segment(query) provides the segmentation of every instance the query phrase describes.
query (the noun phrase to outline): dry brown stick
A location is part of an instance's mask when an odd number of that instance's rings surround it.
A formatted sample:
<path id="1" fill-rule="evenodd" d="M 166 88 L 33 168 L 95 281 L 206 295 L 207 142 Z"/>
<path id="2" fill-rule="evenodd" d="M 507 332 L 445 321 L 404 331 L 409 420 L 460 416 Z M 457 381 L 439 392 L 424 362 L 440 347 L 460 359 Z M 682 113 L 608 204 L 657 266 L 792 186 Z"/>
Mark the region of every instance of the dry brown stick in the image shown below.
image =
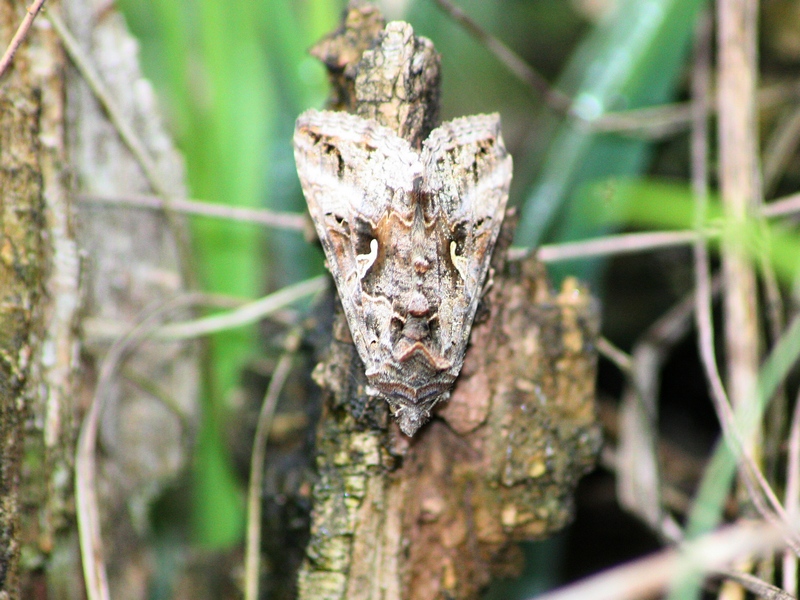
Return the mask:
<path id="1" fill-rule="evenodd" d="M 756 0 L 722 0 L 717 6 L 718 60 L 718 127 L 720 166 L 719 178 L 723 205 L 728 219 L 735 224 L 744 223 L 754 216 L 761 201 L 756 97 L 758 4 Z M 728 381 L 732 406 L 738 411 L 746 411 L 756 399 L 759 358 L 759 334 L 756 275 L 752 264 L 733 239 L 723 243 L 723 258 L 722 265 L 725 282 L 723 301 Z M 765 518 L 786 519 L 784 511 L 762 474 L 754 457 L 760 444 L 759 423 L 751 423 L 748 431 L 739 431 L 742 455 L 745 459 L 742 471 L 742 481 L 753 504 Z M 796 551 L 800 550 L 796 535 L 789 540 Z"/>
<path id="2" fill-rule="evenodd" d="M 758 138 L 755 96 L 757 73 L 756 46 L 758 17 L 756 0 L 721 0 L 717 5 L 718 57 L 718 87 L 717 91 L 718 119 L 719 175 L 722 203 L 726 216 L 734 227 L 755 216 L 761 197 L 758 157 Z M 724 274 L 723 309 L 725 317 L 725 340 L 729 394 L 733 408 L 740 409 L 753 402 L 758 372 L 759 359 L 758 297 L 755 273 L 751 260 L 746 257 L 741 247 L 741 241 L 725 240 L 723 244 L 722 269 Z M 759 435 L 755 427 L 743 440 L 748 453 L 755 454 Z"/>
<path id="3" fill-rule="evenodd" d="M 693 230 L 657 231 L 618 234 L 565 243 L 542 245 L 537 252 L 537 258 L 547 263 L 584 258 L 650 251 L 694 243 L 697 239 L 698 229 Z M 758 214 L 766 219 L 800 214 L 800 193 L 784 197 L 758 207 Z M 531 250 L 524 248 L 512 248 L 509 252 L 509 260 L 519 260 L 528 255 Z M 708 195 L 708 190 L 693 182 L 692 187 L 695 198 Z M 706 122 L 707 114 L 700 104 L 696 116 Z M 703 230 L 700 234 L 705 238 L 719 235 L 714 230 Z M 696 156 L 693 161 L 699 160 Z"/>
<path id="4" fill-rule="evenodd" d="M 692 187 L 695 198 L 695 220 L 698 231 L 702 228 L 706 218 L 709 188 L 708 137 L 708 117 L 711 93 L 710 76 L 711 69 L 710 58 L 710 40 L 711 24 L 707 17 L 701 24 L 702 30 L 698 32 L 698 39 L 695 51 L 695 64 L 692 71 L 692 120 L 691 153 L 692 157 L 691 172 Z M 698 342 L 700 358 L 709 382 L 710 394 L 715 404 L 722 406 L 727 405 L 727 396 L 718 370 L 714 348 L 714 335 L 712 312 L 711 270 L 708 250 L 703 236 L 698 233 L 693 248 L 696 295 L 695 318 L 698 331 Z"/>
<path id="5" fill-rule="evenodd" d="M 26 15 L 11 40 L 4 54 L 0 59 L 0 76 L 1 78 L 13 60 L 15 54 L 27 35 L 36 17 L 43 5 L 45 0 L 35 0 L 26 10 Z"/>
<path id="6" fill-rule="evenodd" d="M 656 596 L 674 580 L 689 569 L 709 573 L 718 573 L 725 566 L 748 554 L 768 555 L 781 546 L 782 534 L 774 525 L 742 523 L 714 532 L 692 541 L 616 567 L 554 591 L 537 597 L 537 600 L 582 600 L 589 598 L 596 600 L 631 600 Z M 783 600 L 790 600 L 785 595 Z"/>
<path id="7" fill-rule="evenodd" d="M 698 329 L 698 340 L 700 356 L 709 384 L 711 397 L 726 439 L 743 467 L 744 480 L 750 489 L 753 502 L 767 518 L 777 518 L 764 507 L 768 501 L 779 518 L 785 520 L 785 514 L 769 486 L 764 482 L 752 456 L 744 446 L 717 364 L 714 348 L 714 335 L 711 303 L 712 299 L 709 254 L 702 236 L 698 235 L 694 248 L 695 260 L 695 276 L 697 291 L 696 322 Z M 707 202 L 708 178 L 706 112 L 696 100 L 695 124 L 692 139 L 692 172 L 692 182 L 697 200 L 697 227 L 701 226 L 705 218 Z M 693 94 L 698 98 L 710 97 L 709 71 L 699 73 L 695 69 L 695 79 L 693 83 Z M 800 547 L 795 539 L 788 540 L 796 551 Z M 767 501 L 755 489 L 760 488 Z"/>
<path id="8" fill-rule="evenodd" d="M 800 193 L 795 193 L 777 199 L 766 204 L 761 207 L 761 214 L 765 217 L 770 218 L 783 216 L 794 215 L 800 212 Z"/>
<path id="9" fill-rule="evenodd" d="M 279 396 L 291 371 L 292 361 L 298 349 L 301 339 L 300 328 L 296 328 L 288 334 L 284 345 L 285 349 L 273 373 L 260 410 L 252 449 L 247 501 L 247 531 L 245 557 L 245 600 L 256 600 L 259 596 L 260 552 L 261 544 L 261 495 L 267 442 Z"/>

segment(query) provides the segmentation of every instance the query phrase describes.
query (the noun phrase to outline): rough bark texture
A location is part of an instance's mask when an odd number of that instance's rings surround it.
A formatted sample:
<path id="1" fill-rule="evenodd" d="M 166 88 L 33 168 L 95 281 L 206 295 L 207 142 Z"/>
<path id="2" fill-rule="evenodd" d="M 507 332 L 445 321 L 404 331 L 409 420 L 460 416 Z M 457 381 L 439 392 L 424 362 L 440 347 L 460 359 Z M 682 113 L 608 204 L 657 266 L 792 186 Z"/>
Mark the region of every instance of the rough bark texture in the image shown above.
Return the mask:
<path id="1" fill-rule="evenodd" d="M 37 355 L 42 325 L 41 302 L 43 298 L 47 256 L 44 237 L 45 222 L 41 157 L 40 122 L 42 115 L 42 97 L 34 70 L 35 52 L 42 40 L 38 40 L 20 49 L 10 69 L 0 81 L 0 598 L 4 600 L 20 598 L 20 559 L 21 545 L 20 518 L 22 509 L 21 474 L 25 423 L 30 410 L 31 367 Z M 25 14 L 25 2 L 0 2 L 0 44 L 4 49 Z"/>
<path id="2" fill-rule="evenodd" d="M 569 280 L 558 295 L 551 292 L 543 267 L 534 260 L 505 265 L 505 249 L 510 239 L 510 225 L 495 251 L 495 283 L 486 299 L 483 319 L 473 327 L 471 345 L 451 400 L 438 410 L 437 417 L 410 440 L 388 417 L 387 403 L 370 399 L 365 392 L 364 368 L 353 347 L 342 314 L 337 317 L 328 357 L 316 369 L 316 377 L 325 390 L 324 413 L 317 434 L 317 469 L 311 538 L 299 577 L 300 599 L 477 598 L 493 576 L 513 574 L 521 562 L 514 541 L 543 538 L 564 526 L 572 516 L 572 493 L 580 476 L 593 466 L 600 439 L 593 406 L 598 321 L 596 307 L 587 292 Z M 341 56 L 353 57 L 350 39 L 363 41 L 365 36 L 343 29 L 325 41 L 327 64 L 338 64 L 333 84 L 353 85 L 352 92 L 337 91 L 334 96 L 354 99 L 347 108 L 397 130 L 409 140 L 422 140 L 436 122 L 439 78 L 438 57 L 429 41 L 414 36 L 409 25 L 394 23 L 376 35 L 370 50 L 354 65 L 331 59 L 336 42 Z M 359 18 L 352 13 L 372 9 L 352 5 L 345 23 L 375 23 L 375 14 Z"/>
<path id="3" fill-rule="evenodd" d="M 41 305 L 42 327 L 39 347 L 31 365 L 30 408 L 25 434 L 25 467 L 21 483 L 22 513 L 20 540 L 25 555 L 22 578 L 22 598 L 39 597 L 47 577 L 53 597 L 78 597 L 81 592 L 78 561 L 75 549 L 73 489 L 71 478 L 79 408 L 75 400 L 75 379 L 79 348 L 77 325 L 80 307 L 80 259 L 75 237 L 74 216 L 69 196 L 68 160 L 65 139 L 64 104 L 66 59 L 57 35 L 40 13 L 25 43 L 31 57 L 29 85 L 40 98 L 38 121 L 38 149 L 44 207 L 45 246 L 48 259 L 48 268 L 43 280 L 44 294 Z M 48 4 L 49 9 L 58 10 L 59 4 Z M 45 577 L 42 568 L 49 565 L 49 572 Z"/>

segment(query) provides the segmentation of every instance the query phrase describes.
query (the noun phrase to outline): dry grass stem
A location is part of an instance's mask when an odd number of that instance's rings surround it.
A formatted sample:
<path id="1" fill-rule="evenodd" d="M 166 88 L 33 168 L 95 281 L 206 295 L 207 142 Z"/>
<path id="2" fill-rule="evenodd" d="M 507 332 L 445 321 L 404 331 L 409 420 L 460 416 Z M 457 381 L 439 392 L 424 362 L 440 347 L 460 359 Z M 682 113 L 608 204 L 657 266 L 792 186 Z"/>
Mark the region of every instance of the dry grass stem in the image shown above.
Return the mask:
<path id="1" fill-rule="evenodd" d="M 718 29 L 720 72 L 717 97 L 719 114 L 720 176 L 723 200 L 729 217 L 732 221 L 748 219 L 754 214 L 754 202 L 759 198 L 755 122 L 754 84 L 755 72 L 755 3 L 736 0 L 725 0 L 717 6 L 719 22 Z M 756 463 L 754 455 L 758 437 L 753 423 L 745 433 L 741 431 L 718 370 L 714 353 L 710 300 L 710 283 L 707 250 L 699 236 L 695 248 L 698 295 L 698 326 L 702 361 L 710 383 L 711 395 L 725 437 L 741 465 L 740 474 L 750 500 L 765 520 L 782 523 L 787 534 L 786 541 L 796 552 L 800 550 L 800 541 L 789 523 L 784 510 Z M 723 257 L 727 359 L 732 392 L 737 408 L 747 413 L 755 397 L 758 366 L 758 331 L 755 301 L 756 295 L 754 270 L 738 248 L 727 245 Z M 702 223 L 705 212 L 704 195 L 700 194 L 698 208 L 698 223 Z"/>
<path id="2" fill-rule="evenodd" d="M 227 205 L 197 200 L 172 197 L 170 201 L 170 208 L 177 213 L 189 214 L 251 223 L 267 227 L 290 230 L 301 231 L 308 229 L 308 221 L 306 215 L 301 213 L 279 212 L 263 209 Z M 77 200 L 84 203 L 161 210 L 166 208 L 166 201 L 158 196 L 137 194 L 117 195 L 77 194 Z"/>
<path id="3" fill-rule="evenodd" d="M 746 522 L 726 527 L 697 539 L 606 571 L 555 591 L 538 596 L 536 600 L 583 600 L 587 598 L 594 600 L 629 600 L 655 597 L 664 591 L 671 582 L 691 572 L 717 574 L 723 569 L 745 556 L 767 556 L 782 546 L 783 534 L 774 526 L 764 523 Z"/>
<path id="4" fill-rule="evenodd" d="M 617 464 L 617 495 L 622 505 L 638 516 L 656 532 L 666 536 L 671 542 L 682 538 L 680 526 L 663 510 L 657 448 L 657 420 L 661 370 L 673 347 L 688 335 L 692 325 L 695 299 L 691 294 L 658 319 L 635 344 L 632 353 L 632 367 L 622 399 L 620 410 L 620 428 Z"/>
<path id="5" fill-rule="evenodd" d="M 767 141 L 763 153 L 763 167 L 764 189 L 765 196 L 769 197 L 779 182 L 782 175 L 797 151 L 800 140 L 800 107 L 795 106 L 788 109 L 786 114 L 776 124 L 772 134 Z"/>
<path id="6" fill-rule="evenodd" d="M 795 193 L 775 200 L 763 205 L 760 210 L 762 216 L 770 218 L 795 215 L 800 213 L 800 193 Z"/>
<path id="7" fill-rule="evenodd" d="M 606 358 L 613 363 L 626 375 L 630 374 L 632 367 L 632 359 L 630 355 L 622 350 L 605 337 L 603 335 L 598 339 L 597 346 L 598 353 Z"/>
<path id="8" fill-rule="evenodd" d="M 761 200 L 758 148 L 757 114 L 755 96 L 757 73 L 756 49 L 757 29 L 757 2 L 753 0 L 721 0 L 717 5 L 718 71 L 717 105 L 718 113 L 719 178 L 722 203 L 726 216 L 733 224 L 745 222 L 754 217 Z M 723 241 L 722 266 L 725 282 L 723 297 L 725 340 L 729 394 L 733 408 L 744 408 L 753 401 L 759 366 L 759 338 L 756 276 L 752 263 L 733 242 Z M 760 435 L 758 428 L 744 434 L 744 449 L 751 455 L 755 455 Z"/>
<path id="9" fill-rule="evenodd" d="M 171 323 L 154 329 L 150 334 L 150 339 L 162 341 L 172 341 L 190 339 L 204 336 L 221 331 L 253 324 L 269 316 L 279 315 L 283 309 L 302 298 L 316 294 L 327 288 L 327 276 L 320 276 L 287 287 L 252 302 L 228 301 L 223 302 L 199 293 L 196 306 L 229 306 L 234 303 L 234 308 L 226 312 L 187 321 Z M 116 321 L 93 319 L 87 319 L 84 324 L 85 337 L 95 343 L 118 338 L 127 331 L 127 326 Z M 286 317 L 291 315 L 280 315 Z"/>
<path id="10" fill-rule="evenodd" d="M 600 237 L 583 241 L 549 245 L 544 245 L 539 248 L 537 255 L 543 262 L 548 263 L 583 258 L 634 253 L 691 244 L 694 240 L 696 234 L 692 230 L 680 231 L 631 233 Z"/>
<path id="11" fill-rule="evenodd" d="M 750 574 L 731 570 L 720 570 L 717 574 L 721 577 L 738 584 L 743 588 L 751 592 L 758 598 L 764 600 L 796 600 L 794 595 L 778 588 L 769 583 Z"/>
<path id="12" fill-rule="evenodd" d="M 142 312 L 135 326 L 113 344 L 104 358 L 101 365 L 91 404 L 81 426 L 76 453 L 75 468 L 75 496 L 80 545 L 86 590 L 88 600 L 106 600 L 110 598 L 100 526 L 100 517 L 96 483 L 96 448 L 99 423 L 110 387 L 125 356 L 143 341 L 166 314 L 172 311 L 194 305 L 199 297 L 194 294 L 188 294 L 159 304 Z"/>
<path id="13" fill-rule="evenodd" d="M 153 338 L 168 341 L 182 340 L 199 337 L 226 330 L 256 323 L 276 311 L 284 308 L 302 298 L 313 295 L 325 290 L 328 284 L 327 276 L 320 276 L 283 288 L 269 295 L 222 314 L 218 314 L 193 320 L 165 325 L 153 331 Z"/>

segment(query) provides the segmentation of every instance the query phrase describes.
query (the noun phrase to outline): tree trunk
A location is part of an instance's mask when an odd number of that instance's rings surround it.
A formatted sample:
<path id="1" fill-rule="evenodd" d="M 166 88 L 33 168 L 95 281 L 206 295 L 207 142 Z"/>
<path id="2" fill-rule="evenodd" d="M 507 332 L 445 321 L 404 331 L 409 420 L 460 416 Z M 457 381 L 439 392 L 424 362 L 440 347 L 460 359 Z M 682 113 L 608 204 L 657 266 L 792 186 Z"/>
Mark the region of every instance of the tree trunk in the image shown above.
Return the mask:
<path id="1" fill-rule="evenodd" d="M 32 375 L 39 353 L 43 324 L 43 303 L 49 253 L 45 243 L 44 156 L 46 152 L 41 139 L 44 119 L 42 82 L 35 70 L 35 53 L 45 45 L 45 36 L 32 35 L 28 43 L 17 52 L 15 61 L 0 81 L 0 599 L 16 599 L 20 597 L 20 555 L 23 537 L 20 526 L 24 500 L 20 482 L 26 420 L 31 413 Z M 0 2 L 0 39 L 5 47 L 25 15 L 25 2 Z"/>
<path id="2" fill-rule="evenodd" d="M 175 151 L 156 110 L 155 97 L 138 67 L 138 48 L 120 16 L 101 1 L 69 0 L 51 5 L 37 19 L 0 84 L 0 249 L 0 433 L 0 598 L 84 598 L 83 579 L 77 541 L 73 473 L 77 434 L 82 416 L 93 400 L 98 367 L 111 343 L 135 324 L 146 307 L 180 293 L 183 285 L 174 230 L 161 213 L 100 206 L 87 202 L 92 195 L 165 192 L 184 197 L 182 160 Z M 199 378 L 196 348 L 187 345 L 151 343 L 128 359 L 103 402 L 96 476 L 104 550 L 113 598 L 145 598 L 156 561 L 147 543 L 146 509 L 155 497 L 187 469 Z M 94 73 L 142 145 L 151 170 L 132 151 L 87 80 Z M 0 44 L 5 47 L 25 14 L 27 2 L 2 0 L 0 4 Z M 20 573 L 19 553 L 24 547 L 27 571 Z M 79 42 L 65 52 L 68 33 Z M 24 434 L 25 472 L 19 478 Z M 65 24 L 66 35 L 52 23 L 60 17 Z"/>

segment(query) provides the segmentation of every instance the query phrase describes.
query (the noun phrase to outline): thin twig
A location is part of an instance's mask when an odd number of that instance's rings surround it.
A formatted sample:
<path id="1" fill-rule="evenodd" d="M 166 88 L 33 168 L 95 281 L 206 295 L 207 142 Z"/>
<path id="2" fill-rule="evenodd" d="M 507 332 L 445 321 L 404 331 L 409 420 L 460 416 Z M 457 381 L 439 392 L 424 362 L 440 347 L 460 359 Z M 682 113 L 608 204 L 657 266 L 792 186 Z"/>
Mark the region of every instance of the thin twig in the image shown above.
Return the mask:
<path id="1" fill-rule="evenodd" d="M 270 314 L 295 302 L 300 299 L 323 291 L 328 286 L 328 277 L 323 275 L 286 287 L 260 299 L 225 313 L 183 322 L 169 324 L 161 327 L 154 331 L 154 339 L 170 341 L 189 339 L 248 325 L 258 322 Z"/>
<path id="2" fill-rule="evenodd" d="M 795 193 L 770 202 L 760 207 L 760 212 L 762 216 L 769 218 L 800 214 L 800 193 Z"/>
<path id="3" fill-rule="evenodd" d="M 597 347 L 598 353 L 606 358 L 617 366 L 621 371 L 627 375 L 632 371 L 632 356 L 625 352 L 605 337 L 601 335 L 597 342 Z"/>
<path id="4" fill-rule="evenodd" d="M 737 583 L 761 600 L 797 600 L 795 596 L 759 578 L 747 573 L 731 570 L 720 570 L 716 574 L 729 580 Z"/>
<path id="5" fill-rule="evenodd" d="M 721 379 L 714 351 L 714 336 L 711 303 L 710 264 L 707 249 L 702 235 L 698 233 L 694 248 L 697 297 L 696 319 L 698 330 L 698 342 L 701 359 L 710 387 L 710 394 L 726 440 L 742 466 L 741 473 L 753 504 L 766 519 L 772 521 L 781 521 L 787 533 L 787 543 L 797 552 L 800 548 L 796 534 L 788 527 L 785 512 L 756 465 L 748 446 L 743 443 L 726 391 Z M 692 183 L 696 199 L 696 225 L 699 231 L 704 224 L 708 201 L 707 194 L 708 169 L 707 164 L 707 136 L 706 111 L 695 101 L 697 107 L 693 137 Z M 693 86 L 695 96 L 707 98 L 710 86 L 699 77 Z M 766 504 L 770 505 L 774 513 L 767 508 Z"/>
<path id="6" fill-rule="evenodd" d="M 544 245 L 538 249 L 537 256 L 542 262 L 549 263 L 574 259 L 641 252 L 691 244 L 696 234 L 691 230 L 677 231 L 630 233 L 600 237 L 582 241 L 548 245 Z M 514 260 L 521 251 L 512 248 L 509 259 Z"/>
<path id="7" fill-rule="evenodd" d="M 161 341 L 172 341 L 192 339 L 231 329 L 250 325 L 278 312 L 302 298 L 318 293 L 326 289 L 328 280 L 326 276 L 320 276 L 289 286 L 285 287 L 271 294 L 251 302 L 242 303 L 228 311 L 191 320 L 166 324 L 153 330 L 150 334 L 150 339 Z M 118 338 L 126 330 L 126 325 L 105 320 L 93 320 L 87 319 L 84 325 L 85 336 L 93 341 L 99 341 Z"/>
<path id="8" fill-rule="evenodd" d="M 753 0 L 720 0 L 717 5 L 718 58 L 719 62 L 717 100 L 719 113 L 718 130 L 720 163 L 719 176 L 722 202 L 729 220 L 734 223 L 743 223 L 754 216 L 761 203 L 756 97 L 757 61 L 756 55 L 757 27 L 757 2 Z M 723 245 L 725 335 L 731 403 L 740 414 L 760 414 L 760 410 L 755 407 L 759 364 L 759 336 L 756 275 L 752 263 L 735 244 L 728 242 Z M 721 403 L 717 406 L 721 417 L 730 422 L 721 424 L 729 442 L 735 442 L 735 449 L 741 460 L 741 481 L 751 502 L 764 518 L 779 520 L 787 527 L 785 512 L 754 458 L 760 440 L 759 419 L 753 419 L 745 431 L 739 430 L 730 405 Z M 789 534 L 786 541 L 796 552 L 800 552 L 800 541 L 795 534 Z"/>
<path id="9" fill-rule="evenodd" d="M 21 45 L 28 33 L 36 17 L 43 5 L 45 0 L 35 0 L 26 10 L 26 15 L 12 38 L 4 54 L 0 59 L 0 76 L 1 78 L 12 62 L 15 54 Z"/>
<path id="10" fill-rule="evenodd" d="M 248 511 L 245 563 L 245 600 L 256 600 L 259 596 L 261 532 L 261 494 L 267 442 L 279 396 L 291 371 L 292 361 L 301 341 L 301 331 L 296 327 L 286 338 L 285 349 L 273 373 L 261 407 L 253 442 L 248 489 L 247 511 Z"/>
<path id="11" fill-rule="evenodd" d="M 152 188 L 164 200 L 164 211 L 167 223 L 176 241 L 180 258 L 180 268 L 184 280 L 190 288 L 194 288 L 196 279 L 193 255 L 190 250 L 188 241 L 182 233 L 183 229 L 171 207 L 171 192 L 163 180 L 145 145 L 130 124 L 122 110 L 108 89 L 89 58 L 81 48 L 78 42 L 55 11 L 49 11 L 47 17 L 58 34 L 67 53 L 93 93 L 106 112 L 122 141 L 130 150 Z"/>
<path id="12" fill-rule="evenodd" d="M 764 148 L 763 156 L 764 186 L 764 194 L 768 197 L 778 184 L 791 159 L 795 154 L 800 143 L 800 107 L 795 106 L 790 109 L 789 114 L 782 117 L 777 124 L 772 135 L 768 138 Z"/>
<path id="13" fill-rule="evenodd" d="M 481 43 L 503 64 L 538 96 L 541 96 L 549 107 L 560 114 L 569 115 L 572 105 L 572 98 L 554 88 L 534 69 L 522 58 L 502 42 L 483 29 L 460 8 L 450 0 L 436 0 L 437 4 Z"/>
<path id="14" fill-rule="evenodd" d="M 676 230 L 672 231 L 655 231 L 617 234 L 573 242 L 543 245 L 538 248 L 537 256 L 543 263 L 549 263 L 595 257 L 653 251 L 666 248 L 683 246 L 695 243 L 698 234 L 696 230 Z M 779 199 L 759 207 L 759 214 L 766 218 L 776 218 L 800 213 L 800 192 Z M 510 261 L 522 260 L 531 254 L 531 248 L 512 247 L 507 254 Z M 714 238 L 720 234 L 715 230 L 705 229 L 699 234 L 706 238 Z M 697 197 L 696 188 L 693 192 Z"/>
<path id="15" fill-rule="evenodd" d="M 661 496 L 656 438 L 659 389 L 661 368 L 673 347 L 688 334 L 692 322 L 695 299 L 693 295 L 688 295 L 650 326 L 635 344 L 632 353 L 632 368 L 620 408 L 620 428 L 618 448 L 617 492 L 621 504 L 644 520 L 655 532 L 667 535 L 667 539 L 674 542 L 684 537 L 680 527 L 664 510 Z"/>
<path id="16" fill-rule="evenodd" d="M 616 133 L 649 139 L 659 139 L 679 133 L 689 128 L 693 122 L 695 109 L 690 101 L 675 103 L 608 113 L 590 122 L 586 122 L 584 126 L 598 133 Z M 764 112 L 800 96 L 800 86 L 796 83 L 780 83 L 763 87 L 757 94 L 759 109 Z M 716 106 L 710 103 L 704 103 L 704 108 L 706 117 L 716 114 Z"/>
<path id="17" fill-rule="evenodd" d="M 182 198 L 173 197 L 170 201 L 170 208 L 176 212 L 252 223 L 264 226 L 290 230 L 303 231 L 307 229 L 308 223 L 307 217 L 300 213 L 280 212 L 246 207 L 234 206 Z M 80 193 L 76 196 L 77 200 L 84 203 L 96 203 L 106 205 L 135 207 L 159 210 L 166 208 L 166 202 L 159 196 L 140 194 L 106 195 Z"/>

